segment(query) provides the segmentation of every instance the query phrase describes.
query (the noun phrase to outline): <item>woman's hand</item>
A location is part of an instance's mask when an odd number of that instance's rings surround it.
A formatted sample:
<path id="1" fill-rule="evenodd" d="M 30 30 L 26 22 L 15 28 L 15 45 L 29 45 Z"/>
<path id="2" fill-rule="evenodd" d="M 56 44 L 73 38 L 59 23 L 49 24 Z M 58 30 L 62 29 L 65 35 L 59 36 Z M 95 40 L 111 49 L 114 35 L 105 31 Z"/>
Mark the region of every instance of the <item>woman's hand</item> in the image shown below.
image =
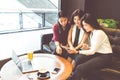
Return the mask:
<path id="1" fill-rule="evenodd" d="M 73 54 L 77 54 L 78 52 L 75 48 L 74 49 L 70 49 L 66 50 L 69 52 L 67 53 Z"/>
<path id="2" fill-rule="evenodd" d="M 90 49 L 89 45 L 87 44 L 83 44 L 81 48 L 82 49 L 86 50 Z"/>
<path id="3" fill-rule="evenodd" d="M 70 48 L 71 50 L 76 49 L 72 46 L 70 46 Z"/>
<path id="4" fill-rule="evenodd" d="M 57 54 L 62 54 L 62 48 L 59 46 L 57 46 L 56 51 Z"/>

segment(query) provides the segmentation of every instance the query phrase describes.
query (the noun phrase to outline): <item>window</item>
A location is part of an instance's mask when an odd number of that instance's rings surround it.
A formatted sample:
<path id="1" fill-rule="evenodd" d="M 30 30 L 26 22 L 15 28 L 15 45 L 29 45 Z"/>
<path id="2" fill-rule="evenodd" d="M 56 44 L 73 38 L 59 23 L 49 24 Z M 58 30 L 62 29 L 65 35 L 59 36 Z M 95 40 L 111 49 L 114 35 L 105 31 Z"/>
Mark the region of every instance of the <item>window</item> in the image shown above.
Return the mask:
<path id="1" fill-rule="evenodd" d="M 0 33 L 5 33 L 17 31 L 31 30 L 36 29 L 48 28 L 53 26 L 53 25 L 57 20 L 57 15 L 59 7 L 58 6 L 58 0 L 0 0 Z"/>

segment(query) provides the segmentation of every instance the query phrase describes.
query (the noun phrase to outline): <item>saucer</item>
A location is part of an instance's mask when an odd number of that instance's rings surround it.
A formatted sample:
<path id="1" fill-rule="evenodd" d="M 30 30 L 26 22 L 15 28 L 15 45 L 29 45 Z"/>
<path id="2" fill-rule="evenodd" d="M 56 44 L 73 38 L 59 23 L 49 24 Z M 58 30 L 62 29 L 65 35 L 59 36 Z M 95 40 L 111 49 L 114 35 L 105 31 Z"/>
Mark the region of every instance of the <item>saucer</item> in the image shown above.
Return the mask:
<path id="1" fill-rule="evenodd" d="M 43 76 L 36 77 L 39 79 L 46 79 L 50 78 L 50 74 L 49 71 L 46 75 L 46 77 L 41 77 Z"/>

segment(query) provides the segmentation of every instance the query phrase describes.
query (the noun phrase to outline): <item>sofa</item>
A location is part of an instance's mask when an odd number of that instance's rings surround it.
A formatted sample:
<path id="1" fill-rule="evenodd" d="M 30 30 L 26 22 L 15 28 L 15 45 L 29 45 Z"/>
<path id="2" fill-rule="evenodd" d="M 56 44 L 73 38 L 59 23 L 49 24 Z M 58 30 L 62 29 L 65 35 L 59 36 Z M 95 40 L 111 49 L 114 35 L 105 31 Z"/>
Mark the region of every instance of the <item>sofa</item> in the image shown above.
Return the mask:
<path id="1" fill-rule="evenodd" d="M 103 69 L 98 72 L 100 76 L 101 75 L 103 77 L 109 76 L 107 77 L 111 77 L 114 78 L 109 80 L 119 80 L 120 78 L 120 29 L 105 28 L 103 28 L 107 35 L 108 35 L 112 48 L 113 53 L 112 56 L 112 62 L 111 66 L 110 66 L 107 68 Z"/>
<path id="2" fill-rule="evenodd" d="M 53 35 L 53 33 L 48 33 L 50 34 L 43 34 L 41 37 L 41 46 L 40 44 L 41 48 L 41 51 L 47 53 L 52 53 L 52 52 L 49 47 L 49 44 L 52 39 Z"/>
<path id="3" fill-rule="evenodd" d="M 112 47 L 113 53 L 114 56 L 119 57 L 120 57 L 120 29 L 116 29 L 108 28 L 104 28 L 105 32 L 108 34 L 110 42 Z"/>

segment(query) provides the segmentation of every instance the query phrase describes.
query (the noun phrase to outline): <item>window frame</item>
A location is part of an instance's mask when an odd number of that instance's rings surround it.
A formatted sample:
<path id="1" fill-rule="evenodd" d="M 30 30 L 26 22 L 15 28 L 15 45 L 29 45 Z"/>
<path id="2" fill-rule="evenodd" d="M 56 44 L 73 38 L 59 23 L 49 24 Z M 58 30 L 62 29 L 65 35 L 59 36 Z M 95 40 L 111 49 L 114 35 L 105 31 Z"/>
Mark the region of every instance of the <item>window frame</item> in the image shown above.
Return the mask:
<path id="1" fill-rule="evenodd" d="M 53 27 L 51 26 L 46 26 L 45 23 L 45 14 L 50 13 L 56 13 L 56 15 L 61 8 L 61 0 L 58 0 L 58 9 L 57 10 L 53 9 L 48 9 L 50 10 L 46 9 L 47 10 L 43 9 L 31 8 L 27 9 L 23 9 L 19 10 L 19 9 L 14 10 L 16 9 L 12 10 L 0 10 L 0 14 L 1 12 L 6 13 L 15 13 L 15 12 L 19 13 L 19 29 L 7 30 L 0 31 L 0 34 L 4 34 L 15 33 L 21 32 L 32 31 L 45 29 L 49 29 Z M 21 14 L 26 13 L 31 13 L 29 12 L 33 11 L 37 13 L 41 13 L 42 15 L 42 25 L 40 24 L 41 25 L 36 28 L 34 28 L 26 29 L 28 28 L 24 29 L 23 22 L 23 15 Z"/>

